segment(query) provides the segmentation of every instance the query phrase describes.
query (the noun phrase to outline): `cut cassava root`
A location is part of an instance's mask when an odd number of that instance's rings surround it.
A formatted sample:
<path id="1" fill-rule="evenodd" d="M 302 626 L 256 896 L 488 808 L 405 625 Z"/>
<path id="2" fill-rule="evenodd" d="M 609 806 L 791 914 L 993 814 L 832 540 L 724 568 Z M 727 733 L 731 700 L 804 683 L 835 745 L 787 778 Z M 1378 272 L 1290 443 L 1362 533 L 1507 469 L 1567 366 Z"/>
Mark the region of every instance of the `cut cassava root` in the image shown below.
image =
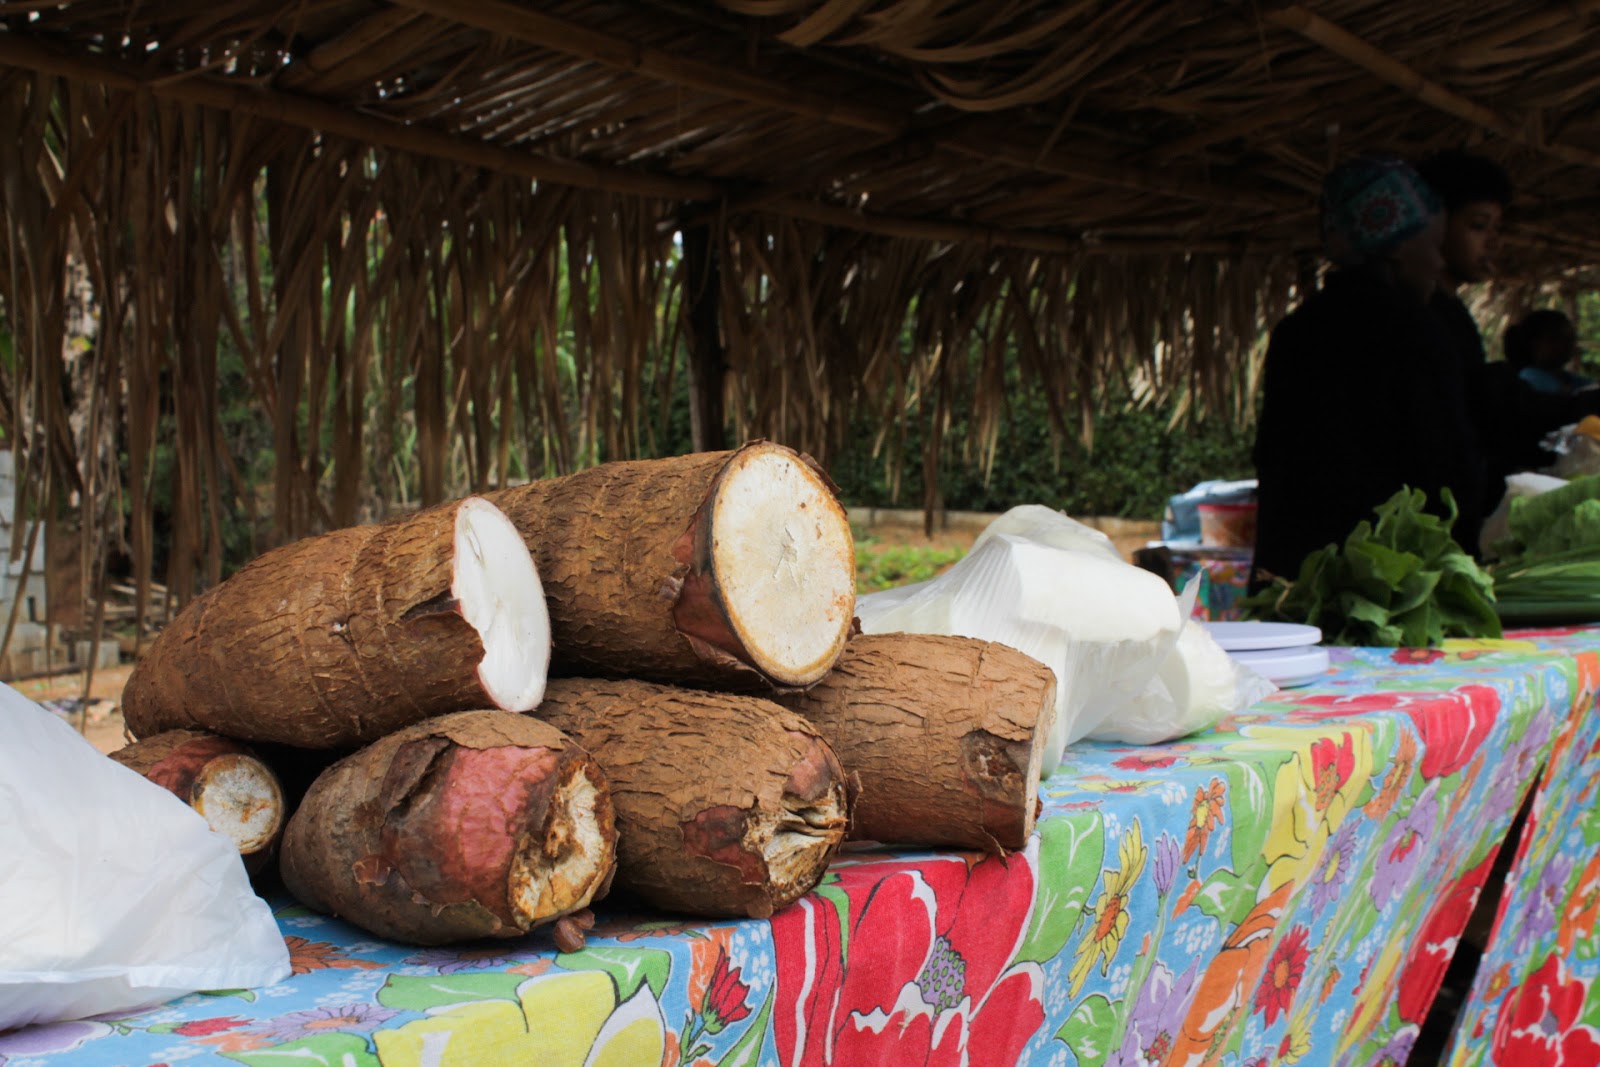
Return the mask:
<path id="1" fill-rule="evenodd" d="M 848 519 L 827 479 L 809 458 L 771 442 L 754 442 L 734 451 L 615 463 L 490 494 L 521 531 L 538 564 L 551 611 L 556 673 L 632 677 L 725 689 L 804 688 L 832 668 L 850 631 L 854 613 L 854 553 Z"/>
<path id="2" fill-rule="evenodd" d="M 1032 831 L 1036 816 L 1042 752 L 1054 714 L 1056 681 L 1050 668 L 1008 646 L 969 638 L 898 633 L 852 638 L 835 670 L 808 692 L 779 698 L 813 723 L 847 766 L 860 791 L 853 798 L 852 838 L 890 843 L 961 847 L 998 851 L 1022 849 Z"/>
<path id="3" fill-rule="evenodd" d="M 605 777 L 591 756 L 554 727 L 532 718 L 494 710 L 450 714 L 399 730 L 334 764 L 314 782 L 285 832 L 280 869 L 288 890 L 309 907 L 336 915 L 384 937 L 419 944 L 440 944 L 485 937 L 513 937 L 582 910 L 606 891 L 615 865 L 616 829 Z"/>
<path id="4" fill-rule="evenodd" d="M 483 498 L 470 497 L 383 524 L 337 530 L 268 552 L 187 606 L 153 643 L 130 677 L 121 699 L 128 728 L 141 737 L 172 728 L 200 728 L 235 738 L 313 748 L 355 747 L 435 714 L 492 705 L 518 712 L 538 703 L 549 664 L 549 619 L 537 571 L 520 535 L 503 514 Z"/>
<path id="5" fill-rule="evenodd" d="M 849 821 L 844 775 L 837 758 L 817 731 L 802 718 L 760 697 L 695 691 L 630 680 L 554 679 L 538 709 L 531 713 L 569 734 L 605 767 L 617 816 L 619 840 L 617 884 L 659 908 L 708 916 L 768 916 L 816 887 L 836 851 Z"/>
<path id="6" fill-rule="evenodd" d="M 173 793 L 204 817 L 213 830 L 233 840 L 249 867 L 268 857 L 278 840 L 286 818 L 285 796 L 276 775 L 251 749 L 235 741 L 199 731 L 175 730 L 157 734 L 112 752 L 109 757 Z"/>

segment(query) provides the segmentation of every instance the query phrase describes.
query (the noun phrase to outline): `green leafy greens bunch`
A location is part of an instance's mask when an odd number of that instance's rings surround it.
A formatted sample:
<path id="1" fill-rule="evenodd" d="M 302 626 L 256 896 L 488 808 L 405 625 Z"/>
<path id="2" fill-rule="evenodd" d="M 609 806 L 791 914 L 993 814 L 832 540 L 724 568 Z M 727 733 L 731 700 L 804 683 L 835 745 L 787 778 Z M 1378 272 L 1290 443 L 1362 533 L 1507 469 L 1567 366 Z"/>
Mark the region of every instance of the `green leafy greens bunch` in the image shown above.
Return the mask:
<path id="1" fill-rule="evenodd" d="M 1343 645 L 1427 647 L 1450 637 L 1500 637 L 1501 631 L 1492 579 L 1450 535 L 1458 509 L 1448 488 L 1441 494 L 1449 515 L 1442 517 L 1426 512 L 1426 493 L 1405 487 L 1376 509 L 1376 523 L 1361 521 L 1342 546 L 1331 545 L 1307 555 L 1294 582 L 1275 577 L 1273 584 L 1240 603 L 1247 619 L 1301 622 L 1320 627 L 1325 643 Z"/>
<path id="2" fill-rule="evenodd" d="M 1600 619 L 1600 475 L 1571 480 L 1567 485 L 1538 495 L 1512 500 L 1508 517 L 1510 538 L 1496 547 L 1499 560 L 1490 568 L 1502 614 L 1512 618 L 1560 616 Z"/>

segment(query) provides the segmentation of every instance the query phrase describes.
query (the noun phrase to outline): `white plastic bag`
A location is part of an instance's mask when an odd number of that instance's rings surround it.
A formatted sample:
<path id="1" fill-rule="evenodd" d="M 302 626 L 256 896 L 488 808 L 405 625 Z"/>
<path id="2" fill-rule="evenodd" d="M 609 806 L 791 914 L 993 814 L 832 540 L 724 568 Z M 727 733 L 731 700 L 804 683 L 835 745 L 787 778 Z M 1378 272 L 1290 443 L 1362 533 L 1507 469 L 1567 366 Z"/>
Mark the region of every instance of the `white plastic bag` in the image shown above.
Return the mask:
<path id="1" fill-rule="evenodd" d="M 1273 683 L 1238 663 L 1225 652 L 1206 628 L 1191 621 L 1186 622 L 1173 650 L 1157 669 L 1143 693 L 1120 708 L 1089 735 L 1094 739 L 1139 744 L 1157 744 L 1211 727 L 1222 718 L 1266 698 L 1278 689 Z"/>
<path id="2" fill-rule="evenodd" d="M 983 532 L 969 554 L 941 575 L 919 585 L 858 597 L 857 613 L 865 633 L 903 632 L 947 634 L 999 641 L 1050 665 L 1057 675 L 1057 714 L 1042 757 L 1043 774 L 1054 773 L 1066 745 L 1087 735 L 1124 705 L 1140 696 L 1176 643 L 1184 619 L 1171 589 L 1159 577 L 1123 561 L 1105 536 L 1046 507 L 1030 505 L 1008 511 Z"/>
<path id="3" fill-rule="evenodd" d="M 153 1006 L 197 990 L 258 987 L 277 983 L 290 975 L 288 951 L 269 908 L 253 891 L 235 846 L 172 794 L 98 752 L 69 726 L 7 686 L 0 685 L 0 892 L 0 1029 Z"/>

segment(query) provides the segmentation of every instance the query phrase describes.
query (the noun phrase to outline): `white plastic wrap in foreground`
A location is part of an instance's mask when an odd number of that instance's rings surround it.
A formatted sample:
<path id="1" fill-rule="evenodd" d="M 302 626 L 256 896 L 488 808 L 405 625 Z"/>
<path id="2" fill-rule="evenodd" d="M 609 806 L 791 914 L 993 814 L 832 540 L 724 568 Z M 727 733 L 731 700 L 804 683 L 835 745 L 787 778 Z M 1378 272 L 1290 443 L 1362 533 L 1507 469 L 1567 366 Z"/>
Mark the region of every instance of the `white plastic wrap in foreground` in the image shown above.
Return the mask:
<path id="1" fill-rule="evenodd" d="M 6 867 L 0 874 L 0 1029 L 151 1006 L 197 990 L 248 988 L 275 984 L 290 974 L 288 952 L 269 908 L 253 891 L 235 846 L 172 794 L 101 754 L 65 723 L 9 687 L 0 687 L 0 852 Z"/>
<path id="2" fill-rule="evenodd" d="M 1144 691 L 1101 724 L 1090 736 L 1097 740 L 1145 744 L 1159 743 L 1211 727 L 1223 717 L 1264 699 L 1278 689 L 1277 685 L 1234 660 L 1203 626 L 1191 621 L 1185 625 L 1171 654 L 1163 661 Z"/>
<path id="3" fill-rule="evenodd" d="M 1123 561 L 1103 535 L 1045 507 L 1029 506 L 1006 513 L 979 537 L 970 553 L 937 578 L 916 585 L 858 597 L 857 610 L 864 631 L 950 634 L 1003 642 L 1049 665 L 1058 676 L 1057 715 L 1044 753 L 1043 773 L 1054 773 L 1066 745 L 1089 734 L 1143 692 L 1176 643 L 1184 618 L 1170 588 L 1157 576 Z"/>

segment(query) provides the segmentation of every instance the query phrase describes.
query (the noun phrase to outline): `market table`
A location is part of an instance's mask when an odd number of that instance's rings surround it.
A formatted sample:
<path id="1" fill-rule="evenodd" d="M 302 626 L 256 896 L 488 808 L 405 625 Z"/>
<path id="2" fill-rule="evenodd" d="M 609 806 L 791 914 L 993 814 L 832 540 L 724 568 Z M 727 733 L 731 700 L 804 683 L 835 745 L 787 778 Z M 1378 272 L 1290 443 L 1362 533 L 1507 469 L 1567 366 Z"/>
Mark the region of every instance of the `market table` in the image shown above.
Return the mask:
<path id="1" fill-rule="evenodd" d="M 1520 634 L 1513 641 L 1452 644 L 1443 650 L 1337 650 L 1329 674 L 1314 686 L 1283 692 L 1201 735 L 1157 747 L 1075 745 L 1064 768 L 1043 785 L 1044 815 L 1026 851 L 1002 859 L 965 853 L 873 850 L 845 854 L 814 893 L 767 921 L 700 922 L 606 912 L 583 952 L 558 954 L 545 934 L 464 949 L 414 949 L 387 943 L 278 899 L 277 917 L 293 951 L 295 977 L 272 988 L 192 996 L 135 1016 L 28 1029 L 0 1038 L 5 1067 L 42 1063 L 151 1064 L 531 1064 L 579 1067 L 766 1064 L 1197 1065 L 1403 1063 L 1523 793 L 1549 768 L 1463 1027 L 1493 1038 L 1459 1041 L 1454 1053 L 1462 1062 L 1591 1063 L 1600 998 L 1586 995 L 1598 966 L 1591 933 L 1600 905 L 1600 818 L 1594 813 L 1596 718 L 1588 714 L 1600 677 L 1600 629 Z M 1526 1056 L 1552 1026 L 1572 1059 Z"/>

